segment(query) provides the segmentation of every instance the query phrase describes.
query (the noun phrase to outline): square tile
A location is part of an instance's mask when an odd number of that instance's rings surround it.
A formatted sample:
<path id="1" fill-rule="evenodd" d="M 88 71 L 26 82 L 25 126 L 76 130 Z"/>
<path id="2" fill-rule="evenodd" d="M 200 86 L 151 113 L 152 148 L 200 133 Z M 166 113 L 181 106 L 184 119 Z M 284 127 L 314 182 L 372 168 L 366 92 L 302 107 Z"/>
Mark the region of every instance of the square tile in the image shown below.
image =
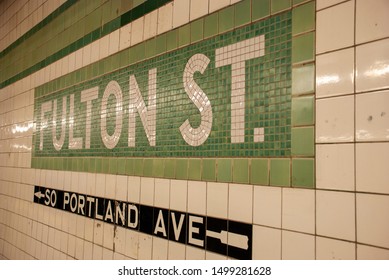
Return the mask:
<path id="1" fill-rule="evenodd" d="M 316 94 L 317 98 L 341 95 L 348 94 L 352 94 L 354 91 L 354 48 L 348 48 L 348 49 L 332 52 L 326 54 L 318 55 L 316 58 Z"/>
<path id="2" fill-rule="evenodd" d="M 228 203 L 228 184 L 226 183 L 214 183 L 208 182 L 207 185 L 207 216 L 210 216 L 220 218 L 227 219 Z"/>
<path id="3" fill-rule="evenodd" d="M 316 49 L 317 53 L 321 53 L 348 47 L 354 44 L 354 1 L 349 1 L 344 3 L 343 3 L 321 11 L 317 12 L 317 19 L 316 24 L 317 28 Z"/>
<path id="4" fill-rule="evenodd" d="M 346 240 L 355 241 L 355 195 L 351 193 L 328 191 L 318 191 L 316 193 L 316 231 L 318 235 L 331 237 Z"/>
<path id="5" fill-rule="evenodd" d="M 252 212 L 253 214 L 252 206 L 253 190 L 251 185 L 235 184 L 229 184 L 229 192 L 228 215 L 228 219 L 231 220 L 240 221 L 248 223 L 252 223 Z"/>
<path id="6" fill-rule="evenodd" d="M 382 91 L 376 92 L 356 95 L 356 141 L 389 141 L 389 91 Z"/>
<path id="7" fill-rule="evenodd" d="M 299 233 L 286 231 L 282 231 L 282 260 L 315 260 L 315 237 L 312 235 L 303 234 Z"/>
<path id="8" fill-rule="evenodd" d="M 303 232 L 310 233 L 315 233 L 315 193 L 313 190 L 305 189 L 296 189 L 284 188 L 282 191 L 282 201 L 283 205 L 282 210 L 282 228 L 287 229 Z"/>
<path id="9" fill-rule="evenodd" d="M 389 173 L 387 172 L 387 168 L 389 165 L 389 143 L 364 143 L 356 144 L 356 191 L 371 192 L 378 193 L 389 194 Z"/>
<path id="10" fill-rule="evenodd" d="M 357 229 L 357 242 L 368 245 L 372 245 L 387 248 L 389 248 L 389 238 L 388 240 L 389 232 L 389 196 L 366 194 L 360 194 L 356 193 L 357 198 L 356 202 L 357 208 L 356 213 L 357 221 L 356 219 Z"/>
<path id="11" fill-rule="evenodd" d="M 207 193 L 206 182 L 188 181 L 188 211 L 189 213 L 198 214 L 204 216 L 206 215 L 206 195 Z"/>
<path id="12" fill-rule="evenodd" d="M 275 187 L 254 186 L 253 215 L 253 223 L 255 224 L 281 228 L 281 188 Z"/>
<path id="13" fill-rule="evenodd" d="M 253 251 L 252 256 L 253 260 L 281 260 L 281 230 L 270 228 L 253 225 Z"/>
<path id="14" fill-rule="evenodd" d="M 356 247 L 355 243 L 338 240 L 320 237 L 316 237 L 316 259 L 319 260 L 355 260 L 356 256 Z"/>
<path id="15" fill-rule="evenodd" d="M 292 94 L 295 95 L 299 95 L 303 94 L 312 93 L 314 92 L 315 78 L 315 68 L 314 64 L 305 64 L 307 65 L 292 68 Z"/>
<path id="16" fill-rule="evenodd" d="M 328 145 L 316 145 L 316 187 L 319 189 L 327 189 L 351 191 L 355 190 L 354 162 L 355 158 L 354 153 L 355 144 L 330 144 Z"/>
<path id="17" fill-rule="evenodd" d="M 319 100 L 316 101 L 316 142 L 321 143 L 328 143 L 351 142 L 354 140 L 354 96 L 347 96 L 343 97 L 339 97 Z"/>
<path id="18" fill-rule="evenodd" d="M 382 89 L 389 88 L 389 72 L 388 68 L 389 62 L 389 55 L 388 51 L 389 45 L 389 39 L 385 39 L 371 43 L 361 45 L 356 47 L 356 91 L 359 92 L 371 90 L 377 90 Z"/>

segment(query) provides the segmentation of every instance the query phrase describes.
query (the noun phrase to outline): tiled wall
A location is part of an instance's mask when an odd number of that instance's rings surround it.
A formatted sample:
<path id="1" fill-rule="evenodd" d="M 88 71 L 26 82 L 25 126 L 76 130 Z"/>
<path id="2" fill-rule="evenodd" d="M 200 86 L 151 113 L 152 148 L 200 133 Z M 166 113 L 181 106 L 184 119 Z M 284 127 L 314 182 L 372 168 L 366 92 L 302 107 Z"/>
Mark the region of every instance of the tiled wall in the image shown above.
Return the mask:
<path id="1" fill-rule="evenodd" d="M 147 2 L 133 0 L 129 6 L 112 8 L 114 1 L 93 1 L 94 7 L 88 7 L 83 0 L 71 3 L 41 28 L 58 27 L 47 38 L 47 46 L 35 38 L 31 48 L 15 44 L 8 51 L 17 53 L 15 66 L 4 51 L 0 56 L 7 63 L 1 64 L 0 117 L 0 258 L 8 259 L 224 259 L 228 256 L 154 236 L 118 227 L 108 223 L 33 203 L 35 185 L 71 192 L 140 204 L 253 225 L 252 242 L 252 259 L 389 259 L 389 203 L 388 178 L 385 167 L 389 166 L 388 117 L 389 63 L 388 2 L 384 0 L 371 1 L 357 0 L 348 1 L 254 0 L 195 0 L 156 1 L 152 9 Z M 128 64 L 123 58 L 127 50 L 147 46 L 153 39 L 166 41 L 166 49 L 173 42 L 170 51 L 185 45 L 186 30 L 194 30 L 200 22 L 203 26 L 201 39 L 214 36 L 287 11 L 292 12 L 291 97 L 290 119 L 291 139 L 291 154 L 280 158 L 272 157 L 228 159 L 177 159 L 171 172 L 171 160 L 142 161 L 142 169 L 129 171 L 127 161 L 101 159 L 99 170 L 89 160 L 68 158 L 57 162 L 33 157 L 36 120 L 34 114 L 35 98 L 69 86 L 111 72 Z M 0 5 L 10 19 L 19 10 L 7 2 Z M 77 27 L 80 22 L 84 28 L 73 39 L 66 35 Z M 47 48 L 43 56 L 33 55 L 37 45 Z M 77 6 L 85 12 L 66 21 Z M 232 12 L 231 23 L 219 20 Z M 218 173 L 227 166 L 228 171 L 218 179 Z M 5 42 L 3 49 L 11 45 L 16 38 Z M 188 39 L 196 39 L 198 32 L 192 32 Z M 116 11 L 108 15 L 105 11 Z M 148 11 L 141 17 L 141 11 Z"/>

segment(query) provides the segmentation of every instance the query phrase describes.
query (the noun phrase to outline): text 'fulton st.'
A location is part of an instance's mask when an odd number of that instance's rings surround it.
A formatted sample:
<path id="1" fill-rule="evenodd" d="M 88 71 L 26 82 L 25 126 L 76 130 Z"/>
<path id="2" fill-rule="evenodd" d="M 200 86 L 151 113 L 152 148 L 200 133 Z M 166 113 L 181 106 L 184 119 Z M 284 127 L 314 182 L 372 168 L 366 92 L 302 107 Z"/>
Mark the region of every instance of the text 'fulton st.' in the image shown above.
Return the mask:
<path id="1" fill-rule="evenodd" d="M 230 256 L 237 259 L 251 259 L 252 229 L 252 225 L 211 217 L 207 217 L 199 215 L 134 203 L 82 194 L 47 188 L 40 186 L 35 186 L 34 197 L 34 202 L 46 206 L 97 220 L 129 229 L 134 230 L 184 244 L 201 248 Z"/>
<path id="2" fill-rule="evenodd" d="M 41 152 L 53 146 L 56 151 L 67 150 L 89 150 L 96 138 L 91 137 L 91 132 L 97 130 L 101 140 L 106 149 L 113 149 L 118 145 L 124 130 L 124 120 L 126 116 L 128 123 L 128 133 L 126 140 L 128 147 L 135 147 L 136 141 L 136 117 L 138 113 L 149 147 L 157 146 L 157 101 L 158 69 L 154 67 L 148 70 L 148 88 L 147 92 L 148 100 L 146 104 L 135 74 L 128 74 L 128 86 L 113 79 L 106 84 L 95 86 L 57 98 L 55 93 L 45 97 L 36 110 L 37 114 L 38 141 L 37 146 Z M 230 98 L 230 143 L 245 143 L 245 115 L 246 107 L 245 92 L 246 86 L 245 66 L 248 61 L 265 55 L 265 34 L 256 37 L 215 49 L 215 68 L 225 67 L 225 71 L 231 71 L 231 85 L 230 92 L 225 92 Z M 212 103 L 207 94 L 195 80 L 195 73 L 203 74 L 211 62 L 209 57 L 201 53 L 196 53 L 189 58 L 183 70 L 182 77 L 182 87 L 190 101 L 196 106 L 200 119 L 199 124 L 193 126 L 188 118 L 177 127 L 183 140 L 189 145 L 194 147 L 202 145 L 210 136 L 215 112 L 212 107 Z M 253 128 L 254 142 L 264 142 L 264 127 Z M 82 123 L 83 136 L 76 132 L 75 128 Z M 170 106 L 176 106 L 174 95 L 169 101 Z M 123 87 L 128 88 L 128 93 L 123 91 Z M 95 128 L 96 119 L 100 123 Z M 114 107 L 109 105 L 113 99 Z M 61 109 L 61 116 L 56 116 Z M 113 128 L 109 127 L 112 122 Z"/>

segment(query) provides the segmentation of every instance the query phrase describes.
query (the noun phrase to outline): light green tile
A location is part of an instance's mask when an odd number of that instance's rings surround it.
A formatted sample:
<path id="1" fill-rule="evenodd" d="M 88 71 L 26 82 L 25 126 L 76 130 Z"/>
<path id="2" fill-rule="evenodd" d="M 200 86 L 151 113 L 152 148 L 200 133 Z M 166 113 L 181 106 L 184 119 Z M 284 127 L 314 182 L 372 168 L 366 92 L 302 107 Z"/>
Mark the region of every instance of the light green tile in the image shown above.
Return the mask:
<path id="1" fill-rule="evenodd" d="M 312 61 L 314 58 L 315 46 L 315 34 L 314 32 L 310 32 L 293 38 L 292 41 L 292 63 L 299 63 L 303 62 Z"/>
<path id="2" fill-rule="evenodd" d="M 262 185 L 269 185 L 269 160 L 267 159 L 252 159 L 251 161 L 250 178 L 250 182 L 251 184 Z"/>
<path id="3" fill-rule="evenodd" d="M 150 177 L 154 176 L 153 175 L 153 159 L 151 158 L 145 158 L 143 164 L 143 176 Z"/>
<path id="4" fill-rule="evenodd" d="M 251 19 L 251 0 L 244 0 L 236 4 L 235 9 L 235 26 L 241 26 L 250 23 Z"/>
<path id="5" fill-rule="evenodd" d="M 156 48 L 156 39 L 154 38 L 147 41 L 146 40 L 145 49 L 145 57 L 146 59 L 151 57 L 155 55 L 157 53 Z"/>
<path id="6" fill-rule="evenodd" d="M 181 47 L 189 44 L 190 42 L 190 34 L 191 36 L 190 29 L 190 24 L 188 24 L 183 26 L 178 29 L 178 46 Z"/>
<path id="7" fill-rule="evenodd" d="M 217 159 L 217 181 L 220 182 L 232 182 L 232 160 L 230 159 Z"/>
<path id="8" fill-rule="evenodd" d="M 304 159 L 301 158 L 297 159 L 293 159 L 292 162 L 292 186 L 296 187 L 300 187 L 313 188 L 314 186 L 314 159 Z"/>
<path id="9" fill-rule="evenodd" d="M 191 43 L 203 40 L 204 34 L 204 21 L 202 18 L 191 23 L 190 25 L 191 39 Z"/>
<path id="10" fill-rule="evenodd" d="M 314 123 L 314 105 L 315 100 L 314 96 L 304 96 L 306 97 L 292 98 L 292 125 L 294 126 L 313 125 Z"/>
<path id="11" fill-rule="evenodd" d="M 270 0 L 256 0 L 252 1 L 252 19 L 253 21 L 261 19 L 266 17 L 270 15 Z"/>
<path id="12" fill-rule="evenodd" d="M 167 51 L 170 51 L 176 49 L 178 45 L 178 38 L 177 40 L 178 34 L 177 29 L 170 31 L 166 34 L 167 38 L 166 45 Z"/>
<path id="13" fill-rule="evenodd" d="M 271 0 L 271 13 L 273 14 L 277 13 L 281 11 L 283 11 L 290 8 L 291 6 L 291 0 Z"/>
<path id="14" fill-rule="evenodd" d="M 247 159 L 234 159 L 233 162 L 233 182 L 238 183 L 249 183 L 249 160 Z"/>
<path id="15" fill-rule="evenodd" d="M 118 164 L 117 158 L 111 158 L 109 161 L 109 173 L 112 174 L 117 174 Z"/>
<path id="16" fill-rule="evenodd" d="M 313 93 L 315 89 L 314 90 L 315 84 L 315 65 L 312 63 L 308 64 L 306 64 L 302 66 L 294 67 L 293 66 L 292 73 L 292 95 L 298 95 L 302 94 Z"/>
<path id="17" fill-rule="evenodd" d="M 134 160 L 134 175 L 137 176 L 143 176 L 143 164 L 144 160 L 142 159 L 137 158 L 135 159 Z"/>
<path id="18" fill-rule="evenodd" d="M 174 159 L 164 159 L 164 177 L 167 178 L 175 178 L 175 172 L 176 160 Z"/>
<path id="19" fill-rule="evenodd" d="M 312 127 L 301 127 L 297 128 L 292 128 L 292 155 L 299 156 L 313 156 L 314 154 L 314 128 Z"/>
<path id="20" fill-rule="evenodd" d="M 176 178 L 179 179 L 188 179 L 188 159 L 176 159 Z"/>
<path id="21" fill-rule="evenodd" d="M 164 34 L 160 35 L 156 38 L 156 54 L 160 54 L 165 52 L 167 48 L 167 42 L 166 44 L 167 38 L 167 36 L 165 32 Z"/>
<path id="22" fill-rule="evenodd" d="M 201 166 L 201 159 L 189 159 L 189 166 L 188 175 L 188 179 L 193 180 L 201 180 L 201 171 L 202 173 Z"/>
<path id="23" fill-rule="evenodd" d="M 205 17 L 204 22 L 204 38 L 206 38 L 214 36 L 218 34 L 218 13 L 215 13 Z"/>
<path id="24" fill-rule="evenodd" d="M 219 33 L 222 33 L 233 29 L 234 27 L 234 7 L 232 6 L 219 11 Z"/>
<path id="25" fill-rule="evenodd" d="M 165 160 L 156 158 L 154 159 L 153 160 L 153 177 L 163 177 L 164 175 L 164 161 Z"/>
<path id="26" fill-rule="evenodd" d="M 315 3 L 313 2 L 309 2 L 309 3 L 299 6 L 293 9 L 292 16 L 292 35 L 295 35 L 304 32 L 310 31 L 315 29 Z"/>
<path id="27" fill-rule="evenodd" d="M 127 160 L 126 158 L 126 162 L 125 173 L 127 175 L 134 175 L 134 159 L 130 158 L 128 158 Z"/>
<path id="28" fill-rule="evenodd" d="M 288 159 L 271 159 L 270 162 L 270 185 L 273 186 L 290 186 L 290 160 Z"/>
<path id="29" fill-rule="evenodd" d="M 203 169 L 202 176 L 202 180 L 207 181 L 216 181 L 216 160 L 214 159 L 203 159 L 202 162 L 202 171 Z"/>

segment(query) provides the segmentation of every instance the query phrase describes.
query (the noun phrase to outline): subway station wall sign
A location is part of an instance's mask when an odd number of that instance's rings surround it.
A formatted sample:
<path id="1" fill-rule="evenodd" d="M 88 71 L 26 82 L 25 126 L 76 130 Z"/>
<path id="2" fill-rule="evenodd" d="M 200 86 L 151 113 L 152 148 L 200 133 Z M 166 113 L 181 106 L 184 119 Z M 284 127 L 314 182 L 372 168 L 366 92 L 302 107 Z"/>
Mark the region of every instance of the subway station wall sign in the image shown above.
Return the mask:
<path id="1" fill-rule="evenodd" d="M 35 186 L 34 193 L 34 203 L 79 215 L 111 224 L 150 235 L 158 237 L 225 255 L 235 259 L 252 259 L 252 225 L 239 222 L 187 213 L 128 202 L 120 201 L 60 190 L 47 188 L 39 186 Z"/>
<path id="2" fill-rule="evenodd" d="M 290 155 L 291 125 L 291 12 L 287 12 L 148 59 L 74 85 L 41 95 L 36 95 L 34 112 L 36 127 L 34 138 L 34 157 L 72 157 L 76 156 L 101 157 L 107 156 L 126 157 L 275 157 Z"/>

